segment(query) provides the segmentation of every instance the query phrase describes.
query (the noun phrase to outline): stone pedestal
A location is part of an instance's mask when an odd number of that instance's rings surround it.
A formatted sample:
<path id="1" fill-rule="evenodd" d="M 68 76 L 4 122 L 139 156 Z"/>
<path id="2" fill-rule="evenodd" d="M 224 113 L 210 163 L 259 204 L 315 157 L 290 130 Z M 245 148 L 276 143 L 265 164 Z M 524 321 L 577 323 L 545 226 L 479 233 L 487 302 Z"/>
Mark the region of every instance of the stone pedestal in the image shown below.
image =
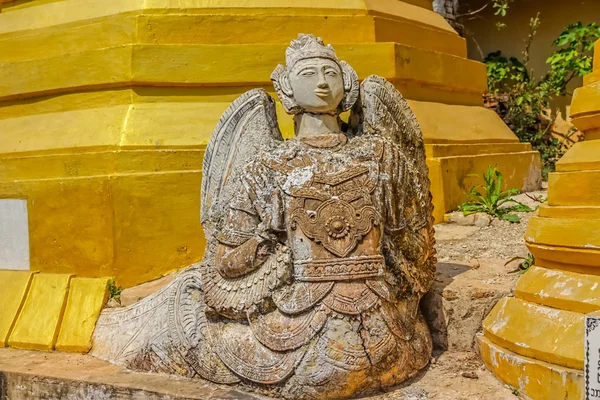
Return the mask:
<path id="1" fill-rule="evenodd" d="M 252 0 L 28 0 L 0 1 L 0 198 L 27 199 L 31 269 L 89 276 L 116 276 L 118 284 L 128 286 L 154 279 L 174 269 L 195 263 L 203 256 L 204 242 L 199 221 L 201 168 L 204 149 L 221 114 L 237 95 L 257 86 L 272 91 L 269 75 L 282 58 L 288 43 L 300 33 L 314 33 L 335 46 L 339 56 L 355 67 L 361 79 L 375 73 L 393 82 L 408 99 L 424 130 L 437 220 L 464 200 L 464 193 L 474 182 L 467 174 L 480 173 L 496 163 L 507 179 L 507 186 L 530 190 L 539 184 L 539 155 L 517 139 L 494 112 L 482 107 L 482 94 L 487 86 L 485 65 L 466 59 L 466 43 L 431 6 L 428 0 Z M 280 112 L 282 130 L 291 136 L 292 119 Z"/>
<path id="2" fill-rule="evenodd" d="M 582 375 L 584 363 L 584 314 L 600 309 L 600 139 L 600 51 L 600 44 L 596 43 L 594 72 L 584 78 L 584 86 L 575 92 L 570 114 L 576 127 L 586 134 L 585 141 L 575 145 L 557 164 L 557 172 L 549 175 L 549 201 L 540 208 L 539 215 L 531 219 L 525 238 L 529 249 L 536 259 L 536 265 L 521 278 L 516 285 L 514 298 L 505 298 L 498 303 L 484 322 L 484 335 L 479 338 L 479 347 L 484 359 L 497 376 L 509 384 L 515 386 L 532 399 L 583 399 L 584 383 Z"/>

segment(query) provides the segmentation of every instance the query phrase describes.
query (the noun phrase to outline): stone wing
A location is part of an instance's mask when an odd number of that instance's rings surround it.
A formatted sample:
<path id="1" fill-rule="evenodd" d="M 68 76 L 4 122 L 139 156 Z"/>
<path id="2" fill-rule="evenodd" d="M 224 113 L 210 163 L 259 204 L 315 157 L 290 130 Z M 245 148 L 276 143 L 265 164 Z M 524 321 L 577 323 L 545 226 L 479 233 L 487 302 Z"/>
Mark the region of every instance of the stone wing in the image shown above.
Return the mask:
<path id="1" fill-rule="evenodd" d="M 377 134 L 392 140 L 402 148 L 403 153 L 417 164 L 422 164 L 425 170 L 425 151 L 421 129 L 419 124 L 407 101 L 393 85 L 385 79 L 375 75 L 371 75 L 362 82 L 361 89 L 361 101 L 356 103 L 360 110 L 355 107 L 354 112 L 360 114 L 363 134 Z"/>
<path id="2" fill-rule="evenodd" d="M 435 270 L 433 218 L 432 216 L 433 208 L 423 136 L 418 122 L 407 101 L 391 83 L 375 74 L 362 81 L 361 90 L 361 101 L 354 107 L 351 121 L 358 121 L 357 134 L 381 135 L 396 143 L 405 165 L 405 187 L 398 189 L 398 196 L 403 196 L 404 214 L 406 227 L 402 229 L 401 238 L 394 239 L 396 249 L 401 252 L 401 258 L 409 262 L 401 262 L 403 273 L 413 284 L 413 288 L 418 292 L 427 291 Z"/>
<path id="3" fill-rule="evenodd" d="M 255 89 L 247 92 L 234 101 L 222 116 L 208 144 L 203 161 L 201 199 L 201 220 L 204 226 L 216 223 L 226 214 L 226 209 L 233 196 L 241 190 L 240 171 L 252 156 L 269 150 L 283 140 L 277 121 L 274 101 L 263 89 Z"/>
<path id="4" fill-rule="evenodd" d="M 290 249 L 280 244 L 272 255 L 255 271 L 237 278 L 230 279 L 222 277 L 210 263 L 203 263 L 201 268 L 204 294 L 206 305 L 221 314 L 234 319 L 240 318 L 245 319 L 248 310 L 262 306 L 264 302 L 271 298 L 274 291 L 279 288 L 290 280 L 291 262 Z"/>

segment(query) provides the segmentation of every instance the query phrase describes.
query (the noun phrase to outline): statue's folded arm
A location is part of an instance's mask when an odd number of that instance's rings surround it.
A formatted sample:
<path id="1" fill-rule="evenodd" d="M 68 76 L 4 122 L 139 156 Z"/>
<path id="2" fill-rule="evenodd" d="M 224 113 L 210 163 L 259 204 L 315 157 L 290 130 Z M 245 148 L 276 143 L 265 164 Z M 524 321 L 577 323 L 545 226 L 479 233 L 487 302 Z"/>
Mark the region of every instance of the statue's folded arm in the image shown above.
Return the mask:
<path id="1" fill-rule="evenodd" d="M 260 217 L 261 213 L 256 210 L 256 206 L 248 194 L 246 190 L 242 190 L 230 205 L 224 228 L 217 236 L 219 243 L 215 256 L 215 267 L 222 277 L 231 279 L 239 277 L 254 271 L 265 262 L 268 257 L 274 253 L 277 241 L 275 234 L 271 230 Z M 254 184 L 251 190 L 254 193 L 260 189 Z M 247 188 L 252 184 L 248 183 Z"/>

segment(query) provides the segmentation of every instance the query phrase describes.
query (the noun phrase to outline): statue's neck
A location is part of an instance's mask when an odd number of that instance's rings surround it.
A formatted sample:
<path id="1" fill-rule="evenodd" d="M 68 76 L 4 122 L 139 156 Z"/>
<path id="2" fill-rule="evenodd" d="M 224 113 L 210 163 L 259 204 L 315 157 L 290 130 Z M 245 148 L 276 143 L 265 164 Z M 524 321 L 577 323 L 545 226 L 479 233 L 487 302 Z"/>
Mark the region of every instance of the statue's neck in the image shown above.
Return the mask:
<path id="1" fill-rule="evenodd" d="M 294 116 L 295 135 L 299 138 L 304 138 L 312 136 L 331 134 L 336 134 L 341 132 L 338 116 L 336 115 L 322 114 L 314 114 L 302 113 Z"/>

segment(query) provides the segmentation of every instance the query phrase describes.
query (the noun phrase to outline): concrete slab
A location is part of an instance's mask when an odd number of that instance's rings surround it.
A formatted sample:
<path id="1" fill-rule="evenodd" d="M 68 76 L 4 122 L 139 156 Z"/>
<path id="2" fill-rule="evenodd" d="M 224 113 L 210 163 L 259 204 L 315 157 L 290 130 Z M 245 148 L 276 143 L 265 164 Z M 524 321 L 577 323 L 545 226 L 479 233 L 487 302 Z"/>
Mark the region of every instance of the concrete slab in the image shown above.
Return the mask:
<path id="1" fill-rule="evenodd" d="M 89 355 L 53 352 L 47 353 L 10 349 L 0 349 L 0 397 L 12 400 L 62 399 L 77 400 L 102 399 L 187 400 L 273 400 L 256 394 L 249 394 L 224 385 L 216 385 L 203 380 L 164 375 L 132 372 L 100 360 Z M 469 352 L 447 352 L 436 357 L 428 368 L 401 387 L 387 393 L 363 398 L 371 400 L 515 400 L 512 390 L 500 382 L 487 370 L 477 355 Z"/>
<path id="2" fill-rule="evenodd" d="M 92 335 L 100 312 L 108 297 L 108 278 L 73 278 L 71 281 L 67 303 L 58 338 L 56 344 L 56 350 L 61 351 L 79 352 L 86 353 L 91 349 L 92 343 Z"/>
<path id="3" fill-rule="evenodd" d="M 70 282 L 72 275 L 64 274 L 35 274 L 32 283 L 21 312 L 18 317 L 13 330 L 8 341 L 9 346 L 22 349 L 43 350 L 53 350 L 63 315 Z"/>
<path id="4" fill-rule="evenodd" d="M 96 399 L 195 400 L 258 400 L 267 398 L 256 395 L 247 394 L 225 387 L 214 385 L 201 380 L 195 380 L 155 374 L 134 373 L 87 355 L 54 352 L 48 353 L 11 349 L 0 349 L 0 397 L 13 400 L 59 399 L 82 400 Z"/>
<path id="5" fill-rule="evenodd" d="M 29 289 L 33 273 L 26 271 L 0 271 L 0 288 L 3 288 L 0 292 L 0 302 L 1 306 L 0 319 L 0 347 L 7 346 L 8 337 L 14 326 L 17 317 L 22 308 L 25 301 L 26 295 Z"/>

